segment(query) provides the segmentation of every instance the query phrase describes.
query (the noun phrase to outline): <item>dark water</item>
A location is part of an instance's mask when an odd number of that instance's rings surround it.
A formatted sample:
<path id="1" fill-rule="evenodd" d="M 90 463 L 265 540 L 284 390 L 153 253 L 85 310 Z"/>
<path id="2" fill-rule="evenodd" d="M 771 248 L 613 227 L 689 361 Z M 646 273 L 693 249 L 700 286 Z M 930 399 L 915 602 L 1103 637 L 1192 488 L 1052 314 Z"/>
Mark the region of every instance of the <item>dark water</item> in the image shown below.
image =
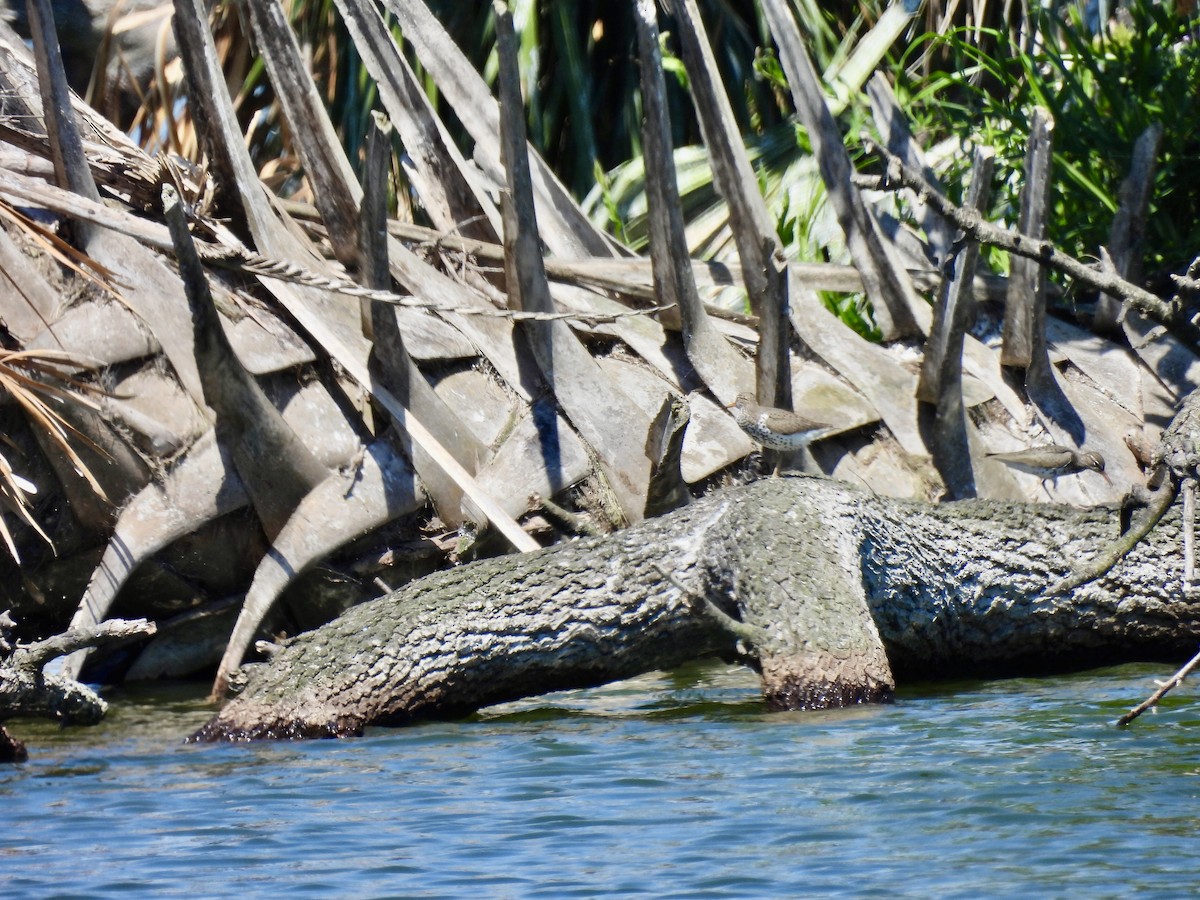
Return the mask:
<path id="1" fill-rule="evenodd" d="M 98 728 L 59 731 L 39 723 L 11 729 L 30 743 L 31 762 L 0 769 L 0 894 L 16 897 L 87 896 L 553 897 L 1026 896 L 1187 896 L 1193 894 L 1200 858 L 1200 713 L 1187 691 L 1126 731 L 1111 722 L 1147 692 L 1163 667 L 1130 667 L 1064 678 L 962 684 L 902 692 L 896 706 L 817 714 L 765 714 L 748 672 L 715 665 L 492 709 L 470 721 L 375 732 L 357 741 L 193 747 L 179 741 L 208 716 L 197 694 L 115 693 L 110 718 Z"/>

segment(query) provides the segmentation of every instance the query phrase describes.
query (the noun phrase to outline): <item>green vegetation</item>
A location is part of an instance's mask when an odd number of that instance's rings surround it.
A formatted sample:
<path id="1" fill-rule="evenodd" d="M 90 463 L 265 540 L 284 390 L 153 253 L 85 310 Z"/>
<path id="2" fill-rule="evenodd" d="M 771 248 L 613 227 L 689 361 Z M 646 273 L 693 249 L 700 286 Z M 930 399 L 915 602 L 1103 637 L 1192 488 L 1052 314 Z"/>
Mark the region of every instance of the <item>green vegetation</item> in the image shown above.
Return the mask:
<path id="1" fill-rule="evenodd" d="M 958 197 L 975 143 L 996 148 L 998 189 L 993 196 L 993 218 L 1013 222 L 1030 111 L 1040 105 L 1050 110 L 1057 124 L 1051 238 L 1075 256 L 1094 256 L 1105 242 L 1135 140 L 1154 122 L 1165 127 L 1147 233 L 1145 269 L 1155 275 L 1184 269 L 1195 253 L 1194 211 L 1200 204 L 1200 46 L 1194 38 L 1197 19 L 1177 13 L 1176 6 L 1140 0 L 1104 25 L 1085 21 L 1073 3 L 1032 10 L 1024 20 L 1015 5 L 987 4 L 967 10 L 941 2 L 929 3 L 908 22 L 904 34 L 876 46 L 868 40 L 887 5 L 880 0 L 851 4 L 794 0 L 816 65 L 821 70 L 850 146 L 868 123 L 861 83 L 878 66 L 890 67 L 900 100 L 923 146 L 945 142 L 954 149 L 934 162 L 952 197 Z M 568 4 L 515 0 L 514 8 L 530 139 L 602 225 L 637 249 L 645 242 L 638 86 L 632 18 L 627 5 L 590 1 Z M 791 102 L 758 4 L 750 0 L 703 0 L 699 3 L 732 104 L 789 253 L 796 259 L 846 261 L 838 230 L 826 211 L 802 131 L 791 124 Z M 294 0 L 288 14 L 352 160 L 358 160 L 376 94 L 341 23 L 333 0 Z M 722 202 L 715 192 L 667 17 L 663 38 L 671 110 L 681 190 L 693 253 L 718 257 L 731 246 Z M 231 83 L 240 84 L 239 110 L 264 176 L 283 193 L 303 192 L 303 182 L 260 61 L 247 51 L 236 16 L 218 10 L 215 25 Z M 489 82 L 497 76 L 494 24 L 490 5 L 430 0 L 431 8 Z M 143 141 L 152 148 L 166 143 L 193 156 L 197 153 L 187 128 L 152 110 L 160 101 L 153 90 L 141 115 Z M 428 94 L 453 129 L 456 119 L 427 79 Z M 460 130 L 456 138 L 468 154 L 471 143 Z M 1005 268 L 1004 254 L 992 254 L 992 265 Z"/>
<path id="2" fill-rule="evenodd" d="M 877 68 L 889 69 L 900 101 L 922 146 L 934 149 L 932 163 L 953 199 L 960 199 L 974 144 L 990 144 L 997 152 L 997 171 L 990 218 L 1014 224 L 1030 116 L 1035 105 L 1048 108 L 1056 122 L 1050 238 L 1075 257 L 1095 258 L 1106 244 L 1135 141 L 1154 122 L 1164 129 L 1141 266 L 1150 285 L 1167 287 L 1166 274 L 1184 271 L 1195 254 L 1195 210 L 1200 204 L 1200 46 L 1194 38 L 1197 21 L 1172 5 L 1141 0 L 1104 23 L 1085 21 L 1077 5 L 1058 3 L 1023 14 L 1013 5 L 986 3 L 967 10 L 940 1 L 926 4 L 896 32 L 883 27 L 884 0 L 853 4 L 792 0 L 852 155 L 858 155 L 859 133 L 872 127 L 861 84 Z M 598 224 L 636 250 L 646 243 L 644 171 L 641 158 L 641 108 L 630 7 L 593 0 L 572 4 L 516 0 L 513 5 L 530 139 Z M 791 99 L 758 3 L 748 0 L 700 0 L 699 5 L 737 118 L 788 256 L 801 261 L 849 262 L 840 229 L 830 213 L 802 130 L 792 120 Z M 378 97 L 330 0 L 292 0 L 288 13 L 351 161 L 361 160 L 366 124 Z M 714 189 L 669 17 L 664 17 L 662 38 L 680 191 L 692 254 L 718 259 L 733 252 L 724 202 Z M 307 187 L 260 60 L 250 54 L 237 17 L 218 7 L 214 24 L 231 84 L 240 84 L 238 111 L 263 178 L 279 192 L 306 200 Z M 495 30 L 491 5 L 429 0 L 429 5 L 486 80 L 496 79 Z M 177 125 L 157 93 L 173 79 L 161 71 L 140 115 L 140 135 L 151 150 L 166 144 L 194 158 L 199 154 L 185 114 Z M 872 334 L 869 311 L 862 297 L 828 296 L 825 302 L 862 334 Z M 466 155 L 472 144 L 429 78 L 425 89 Z M 994 271 L 1007 271 L 1007 254 L 985 249 L 984 258 Z M 409 196 L 400 182 L 396 195 L 406 206 Z"/>
<path id="3" fill-rule="evenodd" d="M 1178 16 L 1170 6 L 1141 0 L 1094 35 L 1073 6 L 1066 15 L 1039 10 L 1031 38 L 997 30 L 986 30 L 988 48 L 981 46 L 980 34 L 961 28 L 943 35 L 927 34 L 914 43 L 895 69 L 900 100 L 927 144 L 952 137 L 963 149 L 947 158 L 946 182 L 959 186 L 970 163 L 970 145 L 982 143 L 996 148 L 999 188 L 993 199 L 993 217 L 1013 222 L 1031 110 L 1038 105 L 1050 110 L 1056 122 L 1052 214 L 1047 234 L 1067 252 L 1080 257 L 1094 256 L 1105 243 L 1136 139 L 1154 123 L 1162 124 L 1164 131 L 1146 236 L 1146 271 L 1182 271 L 1196 254 L 1195 211 L 1200 203 L 1200 176 L 1196 165 L 1200 150 L 1200 46 L 1194 39 L 1196 19 Z M 938 57 L 941 70 L 927 75 L 909 64 L 918 54 Z"/>

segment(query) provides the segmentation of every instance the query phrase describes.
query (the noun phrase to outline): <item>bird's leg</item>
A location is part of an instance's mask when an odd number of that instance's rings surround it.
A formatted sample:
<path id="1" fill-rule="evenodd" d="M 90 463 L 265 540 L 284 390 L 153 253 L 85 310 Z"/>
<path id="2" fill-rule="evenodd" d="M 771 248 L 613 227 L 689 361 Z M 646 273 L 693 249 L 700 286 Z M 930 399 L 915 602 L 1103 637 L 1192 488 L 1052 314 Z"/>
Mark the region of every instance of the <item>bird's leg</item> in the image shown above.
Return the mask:
<path id="1" fill-rule="evenodd" d="M 762 457 L 764 461 L 770 469 L 771 477 L 779 477 L 783 469 L 785 454 L 779 451 L 771 450 L 764 448 L 762 452 Z"/>
<path id="2" fill-rule="evenodd" d="M 1052 503 L 1055 497 L 1046 482 L 1052 482 L 1056 488 L 1057 486 L 1057 477 L 1051 477 L 1041 479 L 1041 485 L 1047 496 L 1047 497 Z"/>

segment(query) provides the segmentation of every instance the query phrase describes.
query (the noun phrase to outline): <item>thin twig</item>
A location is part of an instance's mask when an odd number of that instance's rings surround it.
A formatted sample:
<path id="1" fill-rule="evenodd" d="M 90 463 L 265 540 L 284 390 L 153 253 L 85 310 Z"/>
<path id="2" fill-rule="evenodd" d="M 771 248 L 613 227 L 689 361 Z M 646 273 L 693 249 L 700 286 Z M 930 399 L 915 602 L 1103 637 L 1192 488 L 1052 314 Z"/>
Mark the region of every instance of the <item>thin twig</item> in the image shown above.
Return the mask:
<path id="1" fill-rule="evenodd" d="M 655 299 L 649 260 L 644 257 L 630 257 L 621 259 L 595 258 L 567 260 L 550 257 L 543 261 L 551 281 L 589 286 L 644 299 Z M 458 236 L 454 233 L 390 219 L 388 225 L 389 233 L 403 241 L 434 249 L 459 253 L 481 260 L 503 261 L 503 245 Z M 860 294 L 863 289 L 861 274 L 851 265 L 790 261 L 787 269 L 803 286 L 816 290 Z M 719 261 L 691 259 L 690 263 L 700 289 L 744 286 L 743 275 L 739 266 L 729 266 Z M 327 238 L 327 229 L 319 222 L 315 208 L 308 204 L 281 200 L 281 206 L 316 237 Z M 976 299 L 1004 299 L 1006 280 L 1003 276 L 988 275 L 975 278 L 973 293 Z M 920 291 L 934 291 L 941 280 L 940 273 L 930 267 L 906 269 Z M 705 302 L 709 315 L 757 327 L 758 316 L 737 314 Z M 480 272 L 498 271 L 478 266 Z M 881 180 L 873 176 L 873 184 Z"/>
<path id="2" fill-rule="evenodd" d="M 233 247 L 193 239 L 197 252 L 206 263 L 232 271 L 314 287 L 365 299 L 405 307 L 466 316 L 478 316 L 519 320 L 562 320 L 601 325 L 622 318 L 655 315 L 670 309 L 670 304 L 616 312 L 573 312 L 551 313 L 470 307 L 421 300 L 412 296 L 385 291 L 371 291 L 348 279 L 329 278 L 296 265 L 251 252 L 243 247 Z M 173 245 L 166 227 L 134 216 L 120 209 L 106 207 L 48 185 L 21 178 L 10 172 L 0 172 L 0 192 L 18 200 L 127 235 L 150 247 L 172 253 Z M 461 244 L 468 253 L 473 245 L 465 239 L 446 239 L 446 246 Z M 95 267 L 95 263 L 84 256 L 77 259 L 78 264 Z M 838 271 L 840 277 L 853 277 L 853 273 Z M 0 215 L 5 214 L 7 204 L 0 204 Z M 389 229 L 395 231 L 397 223 L 389 222 Z M 102 287 L 112 290 L 106 283 L 98 282 Z"/>
<path id="3" fill-rule="evenodd" d="M 1153 707 L 1171 690 L 1180 684 L 1200 663 L 1200 653 L 1198 653 L 1170 678 L 1165 682 L 1160 683 L 1158 689 L 1139 705 L 1120 717 L 1116 723 L 1120 726 L 1126 726 L 1148 709 Z"/>
<path id="4" fill-rule="evenodd" d="M 1170 507 L 1177 494 L 1177 485 L 1172 480 L 1154 492 L 1142 517 L 1137 523 L 1105 548 L 1088 564 L 1062 579 L 1049 590 L 1050 595 L 1063 594 L 1096 580 L 1107 573 L 1137 545 L 1155 526 Z"/>
<path id="5" fill-rule="evenodd" d="M 235 250 L 195 241 L 196 247 L 202 259 L 217 266 L 245 273 L 323 289 L 346 295 L 398 306 L 460 315 L 504 318 L 516 321 L 553 321 L 560 320 L 605 323 L 621 318 L 653 315 L 671 308 L 670 304 L 635 310 L 605 313 L 556 313 L 468 307 L 422 300 L 412 296 L 381 290 L 366 288 L 350 280 L 327 277 L 289 262 L 268 258 L 243 250 Z"/>
<path id="6" fill-rule="evenodd" d="M 721 609 L 708 598 L 690 589 L 656 563 L 652 563 L 653 568 L 659 573 L 661 577 L 681 592 L 694 606 L 714 620 L 724 631 L 754 648 L 762 649 L 768 646 L 770 639 L 767 631 L 757 626 L 734 619 Z"/>

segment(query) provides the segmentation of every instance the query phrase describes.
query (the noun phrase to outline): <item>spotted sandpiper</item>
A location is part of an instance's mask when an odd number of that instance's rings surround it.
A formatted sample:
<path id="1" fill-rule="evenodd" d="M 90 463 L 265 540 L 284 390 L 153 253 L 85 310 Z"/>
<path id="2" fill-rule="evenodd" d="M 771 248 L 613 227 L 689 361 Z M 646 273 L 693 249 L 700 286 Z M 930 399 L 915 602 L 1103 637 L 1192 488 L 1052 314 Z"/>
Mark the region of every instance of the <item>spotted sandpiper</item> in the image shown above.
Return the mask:
<path id="1" fill-rule="evenodd" d="M 1105 473 L 1105 460 L 1099 452 L 1075 449 L 1058 445 L 1046 445 L 1013 452 L 989 453 L 988 457 L 1022 471 L 1040 476 L 1044 481 L 1057 479 L 1059 476 L 1073 474 L 1087 470 L 1098 472 L 1108 481 L 1108 477 Z"/>
<path id="2" fill-rule="evenodd" d="M 752 393 L 741 393 L 732 406 L 734 419 L 744 432 L 763 447 L 781 451 L 795 451 L 836 430 L 834 426 L 812 420 L 796 413 L 771 407 L 760 406 Z"/>

